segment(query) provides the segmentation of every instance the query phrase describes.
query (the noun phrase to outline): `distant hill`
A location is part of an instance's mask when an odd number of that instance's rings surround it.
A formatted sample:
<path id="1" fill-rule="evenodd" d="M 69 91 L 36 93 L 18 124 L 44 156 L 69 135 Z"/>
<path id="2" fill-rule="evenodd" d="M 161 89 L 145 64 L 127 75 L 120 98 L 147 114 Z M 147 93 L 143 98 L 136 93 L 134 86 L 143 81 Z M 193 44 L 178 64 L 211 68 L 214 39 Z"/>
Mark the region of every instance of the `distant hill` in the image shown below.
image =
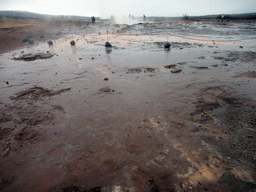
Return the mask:
<path id="1" fill-rule="evenodd" d="M 14 19 L 18 20 L 25 19 L 71 19 L 78 20 L 89 19 L 92 17 L 79 16 L 61 15 L 55 15 L 39 14 L 30 12 L 22 11 L 0 11 L 0 18 L 6 19 L 4 18 L 10 19 Z"/>
<path id="2" fill-rule="evenodd" d="M 148 17 L 146 18 L 153 19 L 185 19 L 183 18 L 190 19 L 221 19 L 222 14 L 217 15 L 217 14 L 215 15 L 210 15 L 196 16 L 192 16 L 186 15 L 179 17 Z M 255 20 L 256 18 L 256 12 L 254 13 L 250 13 L 234 14 L 224 14 L 224 19 L 235 20 Z"/>

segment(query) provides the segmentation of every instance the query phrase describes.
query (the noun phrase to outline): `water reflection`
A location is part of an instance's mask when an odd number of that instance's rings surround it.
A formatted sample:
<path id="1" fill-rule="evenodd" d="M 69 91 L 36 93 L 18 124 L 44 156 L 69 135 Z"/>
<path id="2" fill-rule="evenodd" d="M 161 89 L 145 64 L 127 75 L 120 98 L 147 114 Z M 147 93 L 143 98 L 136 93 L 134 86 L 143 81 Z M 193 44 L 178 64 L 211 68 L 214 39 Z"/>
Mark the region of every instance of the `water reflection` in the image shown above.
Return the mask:
<path id="1" fill-rule="evenodd" d="M 107 47 L 105 48 L 106 54 L 110 54 L 112 52 L 112 48 Z"/>

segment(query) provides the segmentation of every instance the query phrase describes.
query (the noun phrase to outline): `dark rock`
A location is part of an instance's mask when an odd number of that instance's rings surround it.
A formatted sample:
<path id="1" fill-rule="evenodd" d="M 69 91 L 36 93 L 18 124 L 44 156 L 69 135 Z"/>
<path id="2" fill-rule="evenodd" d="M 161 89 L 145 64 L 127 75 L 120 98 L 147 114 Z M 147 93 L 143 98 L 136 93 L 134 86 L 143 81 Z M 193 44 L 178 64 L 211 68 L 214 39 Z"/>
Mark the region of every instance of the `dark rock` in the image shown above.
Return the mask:
<path id="1" fill-rule="evenodd" d="M 34 44 L 34 40 L 29 39 L 28 43 L 29 41 L 29 44 Z"/>
<path id="2" fill-rule="evenodd" d="M 73 39 L 70 43 L 71 45 L 75 45 L 75 41 Z"/>
<path id="3" fill-rule="evenodd" d="M 183 70 L 179 69 L 175 69 L 170 71 L 172 72 L 170 73 L 179 73 Z"/>
<path id="4" fill-rule="evenodd" d="M 91 57 L 92 60 L 94 60 L 94 57 Z"/>
<path id="5" fill-rule="evenodd" d="M 26 36 L 23 40 L 23 42 L 28 42 L 29 40 L 28 36 L 27 38 Z"/>
<path id="6" fill-rule="evenodd" d="M 108 78 L 104 78 L 104 81 L 108 81 L 109 79 Z"/>
<path id="7" fill-rule="evenodd" d="M 167 42 L 167 43 L 164 44 L 164 48 L 167 49 L 169 49 L 171 45 L 171 44 Z"/>
<path id="8" fill-rule="evenodd" d="M 6 80 L 6 84 L 9 85 L 9 82 L 7 81 Z"/>
<path id="9" fill-rule="evenodd" d="M 243 49 L 243 46 L 239 46 L 239 48 Z"/>
<path id="10" fill-rule="evenodd" d="M 50 45 L 53 45 L 53 43 L 50 39 L 47 43 Z"/>
<path id="11" fill-rule="evenodd" d="M 112 47 L 112 45 L 108 42 L 106 42 L 105 45 L 105 47 Z"/>
<path id="12" fill-rule="evenodd" d="M 101 92 L 110 92 L 112 90 L 108 87 L 105 87 L 98 90 Z"/>
<path id="13" fill-rule="evenodd" d="M 43 36 L 40 36 L 40 38 L 45 38 L 44 34 Z"/>
<path id="14" fill-rule="evenodd" d="M 169 65 L 163 66 L 168 69 L 174 68 L 178 65 L 174 64 L 170 64 L 172 65 Z"/>

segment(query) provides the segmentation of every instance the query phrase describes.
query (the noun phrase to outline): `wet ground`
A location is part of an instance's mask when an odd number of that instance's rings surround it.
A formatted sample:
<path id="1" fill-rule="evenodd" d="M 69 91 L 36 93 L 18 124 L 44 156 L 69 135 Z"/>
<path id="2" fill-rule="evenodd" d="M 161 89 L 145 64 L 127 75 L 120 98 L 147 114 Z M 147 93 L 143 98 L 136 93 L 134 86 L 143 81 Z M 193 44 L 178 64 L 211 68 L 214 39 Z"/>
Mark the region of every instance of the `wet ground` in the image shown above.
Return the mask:
<path id="1" fill-rule="evenodd" d="M 0 55 L 0 108 L 0 142 L 1 152 L 0 175 L 0 191 L 166 191 L 256 191 L 256 145 L 255 141 L 256 115 L 255 65 L 256 65 L 255 23 L 238 23 L 210 21 L 198 22 L 185 22 L 181 21 L 169 22 L 158 21 L 131 25 L 113 25 L 107 39 L 114 47 L 105 49 L 107 25 L 97 24 L 96 32 L 84 35 L 69 34 L 55 41 L 52 47 L 43 42 Z M 171 47 L 170 51 L 163 49 L 167 34 Z M 75 46 L 70 45 L 71 40 L 77 41 Z M 29 57 L 33 59 L 23 59 Z"/>

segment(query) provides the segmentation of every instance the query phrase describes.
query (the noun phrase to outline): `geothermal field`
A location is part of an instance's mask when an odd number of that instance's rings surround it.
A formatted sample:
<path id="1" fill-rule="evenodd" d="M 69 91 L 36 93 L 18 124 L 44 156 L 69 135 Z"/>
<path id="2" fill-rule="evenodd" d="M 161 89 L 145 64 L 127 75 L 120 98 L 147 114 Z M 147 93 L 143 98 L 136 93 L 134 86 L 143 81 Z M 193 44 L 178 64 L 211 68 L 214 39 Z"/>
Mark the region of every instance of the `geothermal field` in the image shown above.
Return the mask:
<path id="1" fill-rule="evenodd" d="M 57 20 L 23 20 L 14 22 L 8 27 L 3 19 L 0 23 L 0 86 L 0 191 L 7 192 L 22 191 L 45 192 L 92 192 L 97 191 L 112 192 L 213 191 L 256 191 L 256 68 L 256 21 L 172 20 L 162 19 L 124 24 L 115 24 L 108 20 L 96 20 L 96 24 L 91 24 L 90 20 L 79 21 Z M 171 45 L 170 49 L 163 48 L 167 40 Z M 113 47 L 104 47 L 107 40 Z M 69 43 L 75 40 L 75 46 Z"/>

